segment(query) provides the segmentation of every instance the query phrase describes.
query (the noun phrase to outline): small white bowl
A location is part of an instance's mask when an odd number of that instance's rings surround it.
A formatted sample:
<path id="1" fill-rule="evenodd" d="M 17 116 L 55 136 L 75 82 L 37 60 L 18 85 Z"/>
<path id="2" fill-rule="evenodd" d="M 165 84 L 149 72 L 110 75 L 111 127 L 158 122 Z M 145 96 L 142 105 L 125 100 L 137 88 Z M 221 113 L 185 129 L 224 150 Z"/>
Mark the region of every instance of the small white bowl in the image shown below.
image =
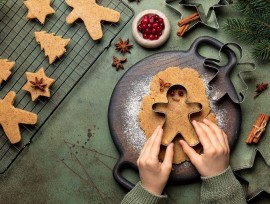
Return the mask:
<path id="1" fill-rule="evenodd" d="M 169 37 L 170 36 L 171 28 L 170 23 L 167 17 L 161 11 L 152 9 L 147 9 L 138 14 L 133 21 L 132 26 L 132 30 L 133 36 L 136 42 L 142 46 L 146 48 L 155 48 L 159 47 L 165 43 Z M 144 15 L 146 15 L 147 14 L 154 15 L 156 14 L 163 18 L 164 22 L 165 28 L 162 32 L 162 34 L 159 39 L 155 40 L 152 40 L 144 39 L 142 33 L 140 33 L 137 29 L 138 24 L 140 23 Z"/>

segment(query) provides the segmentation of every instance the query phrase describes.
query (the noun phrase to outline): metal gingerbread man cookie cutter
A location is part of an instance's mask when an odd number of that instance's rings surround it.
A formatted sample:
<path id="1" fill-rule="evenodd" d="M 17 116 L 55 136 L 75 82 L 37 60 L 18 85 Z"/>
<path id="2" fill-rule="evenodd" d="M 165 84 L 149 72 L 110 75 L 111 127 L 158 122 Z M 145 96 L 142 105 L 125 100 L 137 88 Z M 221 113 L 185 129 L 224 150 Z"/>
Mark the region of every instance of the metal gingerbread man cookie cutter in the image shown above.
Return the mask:
<path id="1" fill-rule="evenodd" d="M 210 96 L 211 100 L 215 101 L 219 101 L 220 100 L 226 95 L 228 95 L 233 102 L 236 103 L 243 103 L 245 100 L 245 92 L 247 92 L 249 88 L 242 75 L 246 73 L 255 71 L 257 66 L 253 63 L 241 63 L 242 56 L 243 52 L 241 47 L 238 44 L 234 43 L 228 43 L 223 45 L 219 51 L 219 59 L 206 58 L 204 61 L 204 67 L 209 69 L 213 69 L 217 72 L 216 73 L 208 83 L 209 86 L 211 90 Z M 221 54 L 223 50 L 224 49 L 229 46 L 233 46 L 237 48 L 240 54 L 239 60 L 237 61 L 236 66 L 249 66 L 252 68 L 241 71 L 239 71 L 237 75 L 241 82 L 244 87 L 244 89 L 240 90 L 239 94 L 240 98 L 240 100 L 238 96 L 236 93 L 229 90 L 233 87 L 234 87 L 230 78 L 230 74 L 232 70 L 234 67 L 229 67 L 229 68 L 222 65 L 218 65 L 217 63 L 221 62 L 222 56 Z"/>
<path id="2" fill-rule="evenodd" d="M 179 97 L 185 97 L 185 99 L 184 103 L 188 105 L 194 105 L 193 107 L 192 107 L 187 108 L 193 110 L 187 113 L 186 113 L 188 117 L 187 119 L 189 124 L 190 124 L 189 131 L 191 131 L 193 130 L 196 136 L 196 141 L 195 139 L 192 143 L 192 140 L 186 142 L 190 144 L 188 145 L 194 146 L 198 144 L 200 142 L 199 141 L 196 134 L 194 129 L 191 123 L 191 115 L 197 113 L 201 112 L 203 108 L 202 104 L 198 102 L 189 102 L 188 99 L 188 94 L 187 90 L 183 85 L 179 84 L 174 84 L 170 86 L 166 92 L 167 97 L 167 101 L 165 102 L 157 102 L 152 105 L 152 109 L 155 113 L 162 114 L 165 116 L 165 119 L 162 125 L 164 127 L 166 123 L 168 117 L 172 117 L 167 115 L 169 113 L 163 110 L 157 110 L 158 108 L 156 107 L 160 104 L 161 105 L 168 105 L 174 101 L 174 102 L 178 102 L 182 99 L 174 99 L 174 97 L 172 97 L 171 102 L 168 98 L 170 94 L 170 92 L 174 89 L 181 87 L 181 89 L 183 89 L 185 93 L 184 92 L 182 96 Z M 162 140 L 162 144 L 166 146 L 170 143 L 171 143 L 174 138 L 179 134 L 181 134 L 184 139 L 186 140 L 185 136 L 185 132 L 182 128 L 187 129 L 189 128 L 185 126 L 185 127 L 180 126 L 174 135 L 174 137 L 171 137 L 170 141 L 165 142 L 167 141 Z M 198 106 L 196 107 L 194 107 L 196 105 Z M 167 129 L 163 130 L 166 131 L 166 130 Z M 180 108 L 180 103 L 179 106 Z M 183 130 L 178 130 L 181 129 Z"/>

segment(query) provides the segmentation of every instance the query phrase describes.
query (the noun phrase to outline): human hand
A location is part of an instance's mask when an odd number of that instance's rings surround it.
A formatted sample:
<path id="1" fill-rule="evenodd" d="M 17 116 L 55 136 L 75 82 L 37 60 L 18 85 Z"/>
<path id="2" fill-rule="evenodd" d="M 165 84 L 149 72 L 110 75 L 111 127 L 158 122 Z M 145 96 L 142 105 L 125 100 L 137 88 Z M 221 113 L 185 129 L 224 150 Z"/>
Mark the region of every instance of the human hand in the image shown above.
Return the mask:
<path id="1" fill-rule="evenodd" d="M 148 190 L 148 191 L 157 195 L 161 195 L 169 177 L 172 168 L 173 154 L 173 143 L 167 146 L 167 147 L 163 163 L 159 161 L 158 157 L 160 150 L 161 141 L 163 133 L 163 129 L 159 125 L 152 135 L 147 141 L 144 146 L 137 161 L 137 164 L 139 168 L 139 172 L 141 180 L 142 186 Z"/>
<path id="2" fill-rule="evenodd" d="M 203 123 L 195 121 L 191 121 L 195 129 L 199 139 L 203 147 L 203 153 L 200 155 L 183 140 L 180 140 L 180 144 L 182 145 L 184 151 L 188 156 L 193 164 L 201 175 L 201 176 L 206 177 L 213 176 L 217 175 L 227 169 L 229 165 L 229 154 L 230 150 L 228 142 L 227 136 L 217 125 L 210 121 L 204 118 Z"/>

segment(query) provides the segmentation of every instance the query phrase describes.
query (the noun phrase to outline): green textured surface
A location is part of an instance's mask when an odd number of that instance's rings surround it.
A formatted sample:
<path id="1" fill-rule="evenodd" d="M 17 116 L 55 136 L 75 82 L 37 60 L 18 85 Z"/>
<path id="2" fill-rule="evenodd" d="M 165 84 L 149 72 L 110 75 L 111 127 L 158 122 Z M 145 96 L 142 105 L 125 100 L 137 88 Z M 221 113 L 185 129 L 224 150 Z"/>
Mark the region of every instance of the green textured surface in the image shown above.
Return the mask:
<path id="1" fill-rule="evenodd" d="M 117 72 L 111 66 L 112 56 L 117 55 L 112 47 L 104 53 L 51 117 L 38 133 L 30 147 L 26 149 L 5 174 L 0 176 L 0 203 L 119 203 L 126 192 L 113 180 L 112 169 L 118 157 L 118 153 L 111 139 L 107 121 L 107 110 L 111 94 L 116 83 L 128 68 L 141 59 L 156 52 L 168 50 L 186 50 L 197 37 L 207 35 L 214 37 L 225 43 L 234 42 L 232 38 L 224 33 L 221 29 L 217 31 L 207 29 L 203 27 L 196 27 L 182 39 L 175 35 L 177 28 L 176 22 L 181 18 L 166 7 L 163 0 L 148 1 L 142 0 L 140 4 L 130 3 L 136 13 L 147 8 L 152 8 L 161 10 L 168 16 L 172 23 L 172 34 L 168 42 L 161 48 L 154 50 L 146 50 L 135 44 L 131 55 L 127 54 L 128 61 L 125 65 L 126 70 Z M 269 94 L 268 90 L 255 100 L 253 98 L 255 85 L 260 82 L 268 82 L 270 63 L 258 65 L 258 71 L 245 75 L 251 88 L 247 94 L 247 99 L 242 105 L 242 126 L 238 142 L 232 154 L 231 164 L 234 169 L 249 165 L 255 146 L 247 146 L 244 142 L 258 114 L 264 112 L 270 114 L 269 107 Z M 168 186 L 167 191 L 170 197 L 169 203 L 199 203 L 200 182 L 191 184 Z M 227 17 L 237 15 L 230 7 L 220 8 L 218 18 L 222 27 Z M 270 160 L 269 148 L 265 148 L 270 141 L 269 127 L 261 140 L 260 147 Z M 118 36 L 125 38 L 130 37 L 132 42 L 130 22 Z M 217 52 L 212 49 L 202 48 L 202 53 L 207 56 L 217 57 Z M 270 196 L 263 194 L 256 199 L 256 203 L 270 202 Z M 252 62 L 247 49 L 243 46 L 243 62 Z M 137 176 L 127 170 L 124 175 L 134 182 L 138 180 Z M 233 75 L 233 80 L 237 88 L 241 87 L 237 76 Z"/>

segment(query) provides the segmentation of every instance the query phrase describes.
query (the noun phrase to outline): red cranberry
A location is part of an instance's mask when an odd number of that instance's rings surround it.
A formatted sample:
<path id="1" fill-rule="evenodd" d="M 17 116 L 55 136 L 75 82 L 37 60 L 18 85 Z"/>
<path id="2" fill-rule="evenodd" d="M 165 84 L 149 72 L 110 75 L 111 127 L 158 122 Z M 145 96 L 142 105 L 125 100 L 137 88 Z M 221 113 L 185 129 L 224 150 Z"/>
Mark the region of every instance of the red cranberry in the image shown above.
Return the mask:
<path id="1" fill-rule="evenodd" d="M 151 33 L 154 34 L 158 33 L 156 32 L 158 31 L 154 28 L 153 27 Z"/>
<path id="2" fill-rule="evenodd" d="M 150 34 L 149 36 L 149 40 L 154 40 L 155 39 L 154 35 Z"/>
<path id="3" fill-rule="evenodd" d="M 162 34 L 162 32 L 159 32 L 156 34 L 160 37 Z"/>
<path id="4" fill-rule="evenodd" d="M 143 30 L 147 28 L 147 24 L 141 24 L 141 26 Z"/>
<path id="5" fill-rule="evenodd" d="M 149 39 L 149 35 L 147 34 L 143 34 L 143 38 L 145 39 Z"/>
<path id="6" fill-rule="evenodd" d="M 155 28 L 158 30 L 156 31 L 161 32 L 162 30 L 163 29 L 159 26 Z"/>
<path id="7" fill-rule="evenodd" d="M 153 16 L 152 15 L 149 19 L 149 21 L 151 24 L 155 22 L 155 17 Z"/>
<path id="8" fill-rule="evenodd" d="M 159 24 L 157 23 L 153 23 L 153 28 L 155 28 L 159 27 Z"/>
<path id="9" fill-rule="evenodd" d="M 161 28 L 162 29 L 166 28 L 165 27 L 164 23 L 159 23 L 159 25 Z"/>
<path id="10" fill-rule="evenodd" d="M 154 36 L 154 37 L 156 40 L 160 38 L 159 37 L 156 33 Z"/>
<path id="11" fill-rule="evenodd" d="M 144 14 L 143 19 L 149 19 L 150 16 L 149 15 L 145 15 Z"/>
<path id="12" fill-rule="evenodd" d="M 152 24 L 150 23 L 148 24 L 147 25 L 148 28 L 152 28 Z"/>
<path id="13" fill-rule="evenodd" d="M 144 30 L 145 35 L 146 34 L 151 34 L 151 29 L 147 28 Z"/>
<path id="14" fill-rule="evenodd" d="M 164 23 L 164 22 L 163 18 L 159 18 L 158 21 L 160 23 Z"/>
<path id="15" fill-rule="evenodd" d="M 143 18 L 142 23 L 147 23 L 145 24 L 149 23 L 149 18 Z"/>

